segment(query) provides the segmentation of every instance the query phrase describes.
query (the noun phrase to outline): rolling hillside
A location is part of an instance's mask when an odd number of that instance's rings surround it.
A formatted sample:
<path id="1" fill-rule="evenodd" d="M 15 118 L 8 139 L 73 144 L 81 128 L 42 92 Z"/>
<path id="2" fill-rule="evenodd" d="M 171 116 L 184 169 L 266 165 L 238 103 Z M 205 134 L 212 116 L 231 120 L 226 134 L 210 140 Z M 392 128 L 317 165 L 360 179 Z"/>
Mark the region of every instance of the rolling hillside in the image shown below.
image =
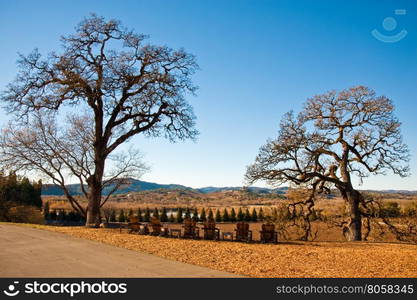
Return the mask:
<path id="1" fill-rule="evenodd" d="M 205 194 L 216 192 L 229 191 L 239 191 L 243 189 L 242 187 L 206 187 L 195 189 L 186 186 L 175 184 L 161 184 L 133 179 L 129 179 L 130 183 L 121 187 L 115 194 L 125 194 L 135 192 L 147 191 L 154 190 L 164 189 L 171 190 L 188 190 L 197 192 Z M 64 195 L 63 191 L 59 186 L 50 184 L 45 184 L 42 189 L 42 195 L 47 196 L 60 196 Z M 273 189 L 257 187 L 250 187 L 248 190 L 251 192 L 268 194 L 271 193 L 277 194 L 281 194 L 286 193 L 287 187 Z M 81 195 L 81 186 L 78 184 L 72 184 L 67 186 L 72 195 Z M 103 192 L 106 194 L 113 188 L 109 187 Z"/>

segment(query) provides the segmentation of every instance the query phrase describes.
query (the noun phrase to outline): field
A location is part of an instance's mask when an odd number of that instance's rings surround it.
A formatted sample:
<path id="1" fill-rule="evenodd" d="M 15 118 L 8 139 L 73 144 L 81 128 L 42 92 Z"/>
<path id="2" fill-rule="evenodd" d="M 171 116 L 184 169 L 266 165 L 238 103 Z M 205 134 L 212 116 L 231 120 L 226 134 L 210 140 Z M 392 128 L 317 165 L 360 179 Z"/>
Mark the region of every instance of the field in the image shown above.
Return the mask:
<path id="1" fill-rule="evenodd" d="M 221 242 L 198 240 L 188 240 L 136 235 L 109 229 L 89 229 L 82 227 L 58 227 L 38 225 L 29 225 L 38 228 L 59 232 L 132 250 L 153 254 L 161 257 L 252 277 L 417 277 L 417 245 L 392 243 L 346 242 L 293 242 L 279 243 L 278 245 L 252 244 L 237 242 Z"/>
<path id="2" fill-rule="evenodd" d="M 186 190 L 155 190 L 122 195 L 115 195 L 103 206 L 104 210 L 113 210 L 117 213 L 124 209 L 125 214 L 131 209 L 135 214 L 139 207 L 143 212 L 146 207 L 152 211 L 157 206 L 160 210 L 163 206 L 168 209 L 182 207 L 197 208 L 200 212 L 202 208 L 222 211 L 226 208 L 229 212 L 233 207 L 237 213 L 239 208 L 252 210 L 255 208 L 258 212 L 261 207 L 265 215 L 270 217 L 274 208 L 282 206 L 287 200 L 285 194 L 258 194 L 241 191 L 226 191 L 204 194 Z M 312 232 L 317 234 L 313 241 L 332 241 L 341 242 L 345 240 L 341 229 L 331 222 L 319 219 L 312 222 Z M 344 209 L 344 202 L 337 194 L 330 197 L 324 197 L 317 199 L 315 207 L 324 219 L 340 215 Z M 400 194 L 380 193 L 381 203 L 396 202 L 402 210 L 416 203 L 417 198 L 416 194 Z M 374 227 L 367 241 L 384 242 L 395 242 L 396 238 L 383 224 Z M 299 228 L 285 224 L 285 232 L 279 232 L 281 241 L 297 241 L 303 233 Z M 51 209 L 59 209 L 71 210 L 68 202 L 62 197 L 47 196 L 42 198 L 44 202 L 48 201 Z M 217 223 L 221 231 L 233 231 L 236 224 L 224 223 Z M 251 223 L 254 239 L 259 240 L 260 223 Z M 171 228 L 177 228 L 182 225 L 170 224 Z M 398 218 L 394 223 L 401 223 L 402 219 Z M 81 198 L 81 203 L 85 201 Z"/>
<path id="3" fill-rule="evenodd" d="M 121 209 L 153 208 L 158 207 L 175 208 L 179 206 L 186 207 L 209 208 L 253 207 L 268 207 L 278 205 L 287 198 L 287 194 L 268 194 L 254 193 L 242 191 L 224 191 L 208 193 L 203 193 L 187 190 L 172 190 L 163 189 L 138 192 L 127 194 L 117 194 L 112 196 L 104 206 L 108 208 Z M 406 206 L 417 199 L 417 193 L 406 194 L 404 193 L 377 193 L 377 196 L 384 202 L 393 201 L 397 202 L 402 206 Z M 340 209 L 343 205 L 343 201 L 337 193 L 327 196 L 317 198 L 317 208 L 333 211 Z M 64 196 L 42 196 L 43 202 L 50 202 L 52 209 L 72 209 Z M 86 200 L 80 196 L 75 196 L 81 203 L 86 204 Z"/>

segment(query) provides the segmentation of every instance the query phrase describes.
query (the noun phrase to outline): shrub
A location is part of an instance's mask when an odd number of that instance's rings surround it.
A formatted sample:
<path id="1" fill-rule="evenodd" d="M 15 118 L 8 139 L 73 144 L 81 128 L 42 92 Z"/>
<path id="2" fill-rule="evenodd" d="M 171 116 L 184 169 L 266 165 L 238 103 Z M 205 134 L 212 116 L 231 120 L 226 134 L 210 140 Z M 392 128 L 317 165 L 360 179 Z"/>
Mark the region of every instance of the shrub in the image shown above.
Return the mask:
<path id="1" fill-rule="evenodd" d="M 48 200 L 44 205 L 43 210 L 43 215 L 45 220 L 49 220 L 50 216 L 50 208 Z"/>
<path id="2" fill-rule="evenodd" d="M 191 217 L 191 213 L 189 208 L 187 206 L 185 213 L 185 218 L 190 218 Z"/>
<path id="3" fill-rule="evenodd" d="M 213 220 L 214 218 L 213 212 L 211 208 L 209 210 L 208 216 L 208 220 Z"/>
<path id="4" fill-rule="evenodd" d="M 112 209 L 110 213 L 109 221 L 112 222 L 116 222 L 116 213 L 114 209 Z"/>
<path id="5" fill-rule="evenodd" d="M 221 222 L 222 220 L 221 215 L 219 210 L 217 208 L 215 216 L 215 221 L 217 222 Z"/>
<path id="6" fill-rule="evenodd" d="M 379 211 L 379 215 L 382 217 L 400 217 L 401 215 L 401 209 L 398 203 L 390 201 L 391 202 L 387 202 L 382 205 Z"/>
<path id="7" fill-rule="evenodd" d="M 75 213 L 74 211 L 70 211 L 67 215 L 66 217 L 66 221 L 75 221 L 76 217 Z"/>
<path id="8" fill-rule="evenodd" d="M 162 212 L 160 216 L 160 221 L 163 222 L 167 222 L 168 220 L 167 212 L 165 207 L 163 207 L 162 210 Z"/>
<path id="9" fill-rule="evenodd" d="M 255 208 L 252 209 L 251 217 L 251 221 L 256 222 L 258 220 L 258 216 Z"/>
<path id="10" fill-rule="evenodd" d="M 169 221 L 170 223 L 174 223 L 175 221 L 175 219 L 172 210 L 169 217 Z"/>
<path id="11" fill-rule="evenodd" d="M 142 212 L 140 208 L 138 208 L 137 212 L 138 222 L 142 222 L 143 220 Z"/>
<path id="12" fill-rule="evenodd" d="M 57 212 L 55 208 L 50 214 L 50 220 L 54 220 L 53 221 L 57 220 Z"/>
<path id="13" fill-rule="evenodd" d="M 155 208 L 152 215 L 153 217 L 159 219 L 160 218 L 159 213 L 159 212 L 158 208 Z"/>
<path id="14" fill-rule="evenodd" d="M 251 215 L 248 208 L 246 208 L 245 212 L 244 219 L 246 222 L 250 222 L 252 220 Z"/>
<path id="15" fill-rule="evenodd" d="M 59 214 L 57 216 L 57 220 L 60 221 L 65 221 L 66 219 L 66 214 L 65 210 L 61 209 L 59 212 Z"/>
<path id="16" fill-rule="evenodd" d="M 417 202 L 415 201 L 413 202 L 404 208 L 404 215 L 408 217 L 417 217 Z"/>
<path id="17" fill-rule="evenodd" d="M 183 221 L 183 211 L 181 207 L 179 207 L 177 211 L 176 222 L 178 223 L 182 223 Z"/>
<path id="18" fill-rule="evenodd" d="M 207 220 L 205 208 L 202 208 L 202 210 L 200 215 L 200 219 L 203 223 L 204 222 Z"/>
<path id="19" fill-rule="evenodd" d="M 15 206 L 10 208 L 8 212 L 8 222 L 24 223 L 39 224 L 43 224 L 44 222 L 44 217 L 40 209 L 36 207 L 27 205 L 21 205 L 19 206 Z"/>
<path id="20" fill-rule="evenodd" d="M 235 209 L 233 207 L 231 210 L 230 217 L 230 221 L 233 222 L 233 223 L 237 221 Z"/>
<path id="21" fill-rule="evenodd" d="M 230 220 L 230 219 L 227 209 L 225 208 L 223 212 L 223 214 L 222 218 L 223 222 L 229 222 Z"/>
<path id="22" fill-rule="evenodd" d="M 124 213 L 124 212 L 123 208 L 122 211 L 121 209 L 118 217 L 118 222 L 126 222 L 126 217 Z"/>
<path id="23" fill-rule="evenodd" d="M 193 214 L 192 219 L 196 222 L 200 221 L 199 220 L 198 211 L 196 207 L 193 212 Z"/>
<path id="24" fill-rule="evenodd" d="M 146 207 L 143 220 L 145 222 L 150 222 L 150 211 L 148 207 Z"/>
<path id="25" fill-rule="evenodd" d="M 131 209 L 129 209 L 128 214 L 128 218 L 127 218 L 130 222 L 131 219 L 134 215 L 133 210 Z"/>
<path id="26" fill-rule="evenodd" d="M 241 208 L 239 208 L 237 215 L 237 221 L 241 222 L 244 221 L 244 215 Z"/>
<path id="27" fill-rule="evenodd" d="M 258 218 L 259 221 L 263 221 L 265 218 L 262 207 L 261 207 L 259 211 Z"/>

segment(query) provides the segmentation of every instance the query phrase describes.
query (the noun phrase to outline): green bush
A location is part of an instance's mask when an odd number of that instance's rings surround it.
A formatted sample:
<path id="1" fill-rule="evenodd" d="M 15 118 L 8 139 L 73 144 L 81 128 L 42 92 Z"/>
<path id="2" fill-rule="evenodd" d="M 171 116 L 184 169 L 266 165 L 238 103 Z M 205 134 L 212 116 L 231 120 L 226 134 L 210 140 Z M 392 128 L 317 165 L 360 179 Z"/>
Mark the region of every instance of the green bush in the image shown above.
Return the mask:
<path id="1" fill-rule="evenodd" d="M 116 212 L 113 208 L 110 213 L 109 220 L 109 222 L 116 222 Z"/>
<path id="2" fill-rule="evenodd" d="M 231 210 L 230 217 L 230 221 L 233 222 L 233 223 L 237 221 L 235 209 L 233 207 Z"/>
<path id="3" fill-rule="evenodd" d="M 244 216 L 243 212 L 241 208 L 239 208 L 237 215 L 237 221 L 241 222 L 244 221 Z"/>
<path id="4" fill-rule="evenodd" d="M 217 222 L 221 222 L 222 220 L 222 218 L 219 210 L 217 208 L 215 216 L 215 221 Z"/>
<path id="5" fill-rule="evenodd" d="M 57 220 L 57 211 L 55 208 L 50 214 L 50 220 L 54 220 L 53 221 Z"/>
<path id="6" fill-rule="evenodd" d="M 229 213 L 228 215 L 228 211 L 225 207 L 223 213 L 222 218 L 223 222 L 229 222 L 230 220 Z"/>
<path id="7" fill-rule="evenodd" d="M 196 207 L 193 211 L 193 214 L 192 219 L 196 222 L 200 221 L 199 220 L 198 211 Z"/>
<path id="8" fill-rule="evenodd" d="M 129 222 L 134 215 L 133 210 L 131 209 L 129 209 L 127 217 L 127 220 L 129 220 Z"/>
<path id="9" fill-rule="evenodd" d="M 208 215 L 208 220 L 214 220 L 214 215 L 212 210 L 210 207 Z"/>
<path id="10" fill-rule="evenodd" d="M 181 207 L 179 207 L 177 211 L 176 222 L 178 223 L 182 223 L 183 221 L 183 211 Z"/>
<path id="11" fill-rule="evenodd" d="M 18 220 L 28 219 L 32 219 L 38 223 L 36 219 L 38 214 L 36 213 L 35 218 L 30 217 L 26 218 L 21 215 L 25 212 L 30 214 L 36 212 L 34 211 L 39 210 L 44 219 L 49 217 L 49 204 L 45 206 L 48 209 L 42 215 L 41 207 L 42 209 L 41 190 L 42 184 L 40 180 L 38 183 L 31 183 L 27 177 L 20 178 L 13 171 L 6 177 L 2 171 L 0 171 L 0 221 L 13 222 L 24 222 Z M 28 208 L 32 206 L 33 210 Z"/>
<path id="12" fill-rule="evenodd" d="M 120 210 L 118 218 L 118 222 L 126 222 L 126 217 L 123 209 L 121 210 Z"/>
<path id="13" fill-rule="evenodd" d="M 163 207 L 162 210 L 162 212 L 160 216 L 160 221 L 163 222 L 167 222 L 168 220 L 167 212 L 165 207 Z"/>
<path id="14" fill-rule="evenodd" d="M 252 220 L 251 215 L 248 208 L 246 208 L 244 217 L 244 221 L 249 222 Z"/>
<path id="15" fill-rule="evenodd" d="M 146 222 L 150 222 L 150 211 L 148 207 L 146 207 L 144 216 L 143 221 Z"/>
<path id="16" fill-rule="evenodd" d="M 174 223 L 175 221 L 175 219 L 172 210 L 169 217 L 169 221 L 170 223 Z"/>
<path id="17" fill-rule="evenodd" d="M 66 219 L 66 211 L 62 209 L 61 209 L 58 214 L 57 216 L 57 220 L 60 221 L 65 221 Z"/>
<path id="18" fill-rule="evenodd" d="M 140 208 L 138 208 L 137 212 L 138 222 L 142 222 L 143 221 L 143 217 L 142 212 Z"/>
<path id="19" fill-rule="evenodd" d="M 43 210 L 43 215 L 45 220 L 49 220 L 50 218 L 50 208 L 48 200 L 44 205 Z"/>
<path id="20" fill-rule="evenodd" d="M 187 218 L 190 218 L 191 217 L 191 213 L 189 208 L 187 207 L 185 211 L 185 216 L 183 217 Z"/>

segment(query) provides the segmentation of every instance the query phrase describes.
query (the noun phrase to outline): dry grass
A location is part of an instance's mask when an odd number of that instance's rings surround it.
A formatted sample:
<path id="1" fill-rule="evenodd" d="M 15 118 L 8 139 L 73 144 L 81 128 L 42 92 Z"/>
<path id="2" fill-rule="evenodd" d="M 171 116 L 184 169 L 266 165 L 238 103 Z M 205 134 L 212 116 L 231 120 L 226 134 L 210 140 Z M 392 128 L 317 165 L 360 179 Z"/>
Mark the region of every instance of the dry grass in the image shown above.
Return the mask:
<path id="1" fill-rule="evenodd" d="M 187 240 L 135 235 L 108 229 L 89 229 L 82 227 L 58 227 L 35 225 L 30 226 L 63 233 L 128 249 L 153 254 L 161 257 L 252 277 L 413 277 L 417 277 L 417 245 L 357 242 L 353 243 L 341 242 L 294 242 L 275 245 L 253 244 L 230 242 L 220 242 L 197 240 Z"/>

